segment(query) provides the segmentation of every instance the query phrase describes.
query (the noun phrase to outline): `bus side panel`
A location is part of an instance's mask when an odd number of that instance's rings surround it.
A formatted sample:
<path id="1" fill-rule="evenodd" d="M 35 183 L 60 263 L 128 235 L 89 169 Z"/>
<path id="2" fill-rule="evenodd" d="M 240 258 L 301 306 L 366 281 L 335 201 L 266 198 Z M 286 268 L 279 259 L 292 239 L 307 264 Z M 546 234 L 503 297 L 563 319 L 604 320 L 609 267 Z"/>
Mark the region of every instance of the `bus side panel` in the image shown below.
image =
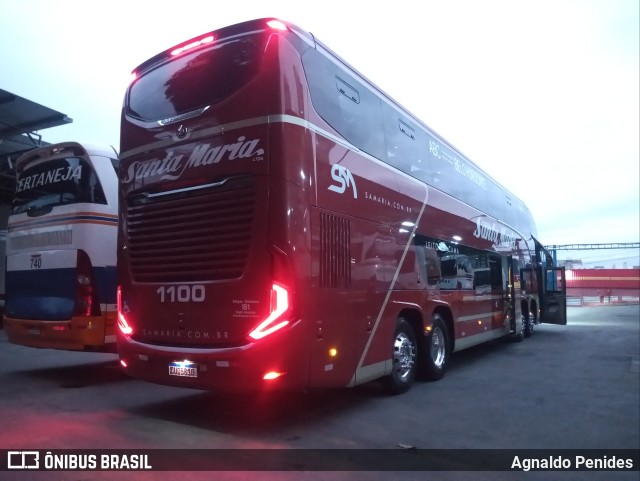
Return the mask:
<path id="1" fill-rule="evenodd" d="M 7 316 L 24 319 L 61 320 L 70 319 L 74 312 L 76 292 L 76 280 L 75 280 L 77 252 L 73 250 L 54 250 L 10 255 L 7 259 L 7 303 L 5 312 Z"/>
<path id="2" fill-rule="evenodd" d="M 7 279 L 9 288 L 4 320 L 6 332 L 10 341 L 17 344 L 35 347 L 80 350 L 90 347 L 95 348 L 102 348 L 105 343 L 113 345 L 115 339 L 115 268 L 93 267 L 94 286 L 98 291 L 98 298 L 103 300 L 100 306 L 100 314 L 84 317 L 74 315 L 76 298 L 76 250 L 57 250 L 17 254 L 8 257 Z"/>
<path id="3" fill-rule="evenodd" d="M 353 217 L 346 217 L 326 210 L 314 209 L 312 217 L 313 249 L 312 284 L 316 287 L 315 306 L 312 310 L 310 318 L 314 320 L 316 336 L 311 352 L 311 382 L 313 386 L 346 386 L 352 381 L 355 370 L 369 338 L 384 300 L 394 266 L 388 256 L 391 240 L 388 227 Z"/>

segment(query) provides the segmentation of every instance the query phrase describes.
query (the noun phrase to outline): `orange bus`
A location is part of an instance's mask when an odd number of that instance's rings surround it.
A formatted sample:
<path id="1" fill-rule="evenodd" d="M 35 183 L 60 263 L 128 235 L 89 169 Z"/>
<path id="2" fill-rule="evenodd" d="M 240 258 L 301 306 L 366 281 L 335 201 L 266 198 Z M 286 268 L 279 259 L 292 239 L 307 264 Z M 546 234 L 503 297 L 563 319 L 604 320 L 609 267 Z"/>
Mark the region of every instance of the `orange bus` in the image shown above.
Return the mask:
<path id="1" fill-rule="evenodd" d="M 8 223 L 6 278 L 6 298 L 4 325 L 9 340 L 14 343 L 32 347 L 74 350 L 116 351 L 116 242 L 118 218 L 118 201 L 117 154 L 113 147 L 74 142 L 64 142 L 28 151 L 17 159 L 16 166 L 16 192 L 13 198 Z"/>

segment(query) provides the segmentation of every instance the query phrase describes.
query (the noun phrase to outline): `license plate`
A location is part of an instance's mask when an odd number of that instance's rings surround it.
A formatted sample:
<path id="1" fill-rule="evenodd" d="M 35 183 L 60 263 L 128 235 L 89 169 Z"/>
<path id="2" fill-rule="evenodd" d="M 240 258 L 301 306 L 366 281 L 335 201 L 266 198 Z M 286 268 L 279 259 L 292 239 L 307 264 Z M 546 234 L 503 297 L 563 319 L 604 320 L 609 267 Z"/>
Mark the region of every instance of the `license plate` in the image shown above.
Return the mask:
<path id="1" fill-rule="evenodd" d="M 40 329 L 38 328 L 30 328 L 29 327 L 28 332 L 30 335 L 39 336 L 40 334 Z"/>
<path id="2" fill-rule="evenodd" d="M 197 365 L 194 363 L 189 363 L 189 364 L 182 362 L 173 362 L 169 364 L 169 375 L 183 377 L 197 378 Z"/>

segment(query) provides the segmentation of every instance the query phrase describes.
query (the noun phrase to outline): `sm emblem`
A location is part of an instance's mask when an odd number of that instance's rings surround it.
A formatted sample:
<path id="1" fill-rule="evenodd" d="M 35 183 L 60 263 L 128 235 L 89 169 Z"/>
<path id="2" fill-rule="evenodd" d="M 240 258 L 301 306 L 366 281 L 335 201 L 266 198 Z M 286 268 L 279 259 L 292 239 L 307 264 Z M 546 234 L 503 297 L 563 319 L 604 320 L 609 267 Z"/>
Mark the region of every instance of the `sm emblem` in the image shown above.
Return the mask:
<path id="1" fill-rule="evenodd" d="M 351 187 L 353 191 L 353 195 L 354 199 L 357 199 L 357 190 L 354 178 L 349 170 L 341 165 L 336 164 L 332 166 L 331 174 L 332 178 L 335 183 L 329 186 L 328 189 L 335 192 L 342 194 L 345 192 L 348 187 Z"/>

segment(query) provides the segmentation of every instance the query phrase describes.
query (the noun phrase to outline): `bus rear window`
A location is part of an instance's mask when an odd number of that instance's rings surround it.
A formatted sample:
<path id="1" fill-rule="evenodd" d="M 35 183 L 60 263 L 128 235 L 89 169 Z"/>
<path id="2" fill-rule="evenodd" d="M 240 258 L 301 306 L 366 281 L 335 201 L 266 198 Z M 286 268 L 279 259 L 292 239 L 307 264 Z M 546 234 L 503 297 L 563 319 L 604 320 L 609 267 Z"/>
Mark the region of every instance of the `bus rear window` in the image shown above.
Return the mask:
<path id="1" fill-rule="evenodd" d="M 264 37 L 259 35 L 249 35 L 214 45 L 206 50 L 201 50 L 172 59 L 140 77 L 132 85 L 129 92 L 127 109 L 129 114 L 139 119 L 147 121 L 158 121 L 206 107 L 221 101 L 239 89 L 253 78 L 259 71 L 263 50 Z"/>
<path id="2" fill-rule="evenodd" d="M 71 157 L 48 161 L 23 170 L 17 178 L 16 191 L 11 207 L 11 214 L 19 214 L 25 212 L 48 212 L 54 206 L 81 203 L 107 204 L 104 192 L 97 176 L 90 164 L 81 158 Z"/>

